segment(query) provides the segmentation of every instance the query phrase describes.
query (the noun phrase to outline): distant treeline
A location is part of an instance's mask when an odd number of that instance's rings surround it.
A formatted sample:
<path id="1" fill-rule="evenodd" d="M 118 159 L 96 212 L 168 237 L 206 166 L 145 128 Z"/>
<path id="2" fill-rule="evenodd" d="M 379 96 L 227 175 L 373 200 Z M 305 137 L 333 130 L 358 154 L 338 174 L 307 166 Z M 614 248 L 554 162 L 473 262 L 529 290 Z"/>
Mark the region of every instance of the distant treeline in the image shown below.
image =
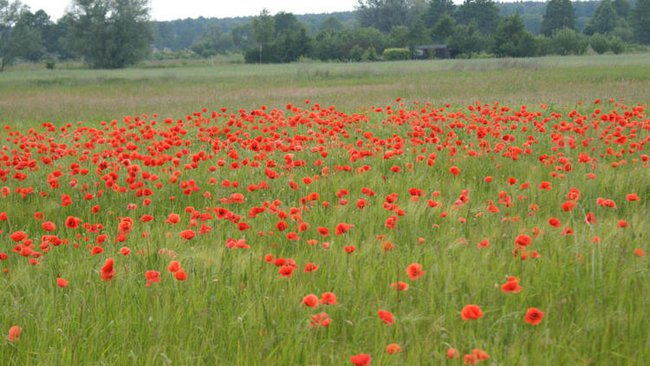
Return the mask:
<path id="1" fill-rule="evenodd" d="M 198 40 L 207 35 L 215 28 L 225 33 L 229 33 L 235 28 L 246 25 L 252 21 L 254 17 L 222 18 L 189 18 L 170 21 L 153 21 L 154 39 L 153 46 L 157 49 L 167 49 L 173 51 L 189 50 Z M 501 16 L 519 14 L 526 29 L 534 35 L 539 35 L 541 31 L 541 26 L 546 7 L 546 2 L 540 1 L 525 1 L 523 2 L 507 3 L 495 2 Z M 323 24 L 333 18 L 347 28 L 354 28 L 358 26 L 356 11 L 330 13 L 297 15 L 297 19 L 305 25 L 310 36 L 315 36 L 322 28 Z M 573 2 L 576 18 L 576 29 L 581 32 L 589 20 L 594 14 L 601 1 L 579 1 Z"/>
<path id="2" fill-rule="evenodd" d="M 575 2 L 568 0 L 550 0 L 546 2 L 497 3 L 491 0 L 466 0 L 459 6 L 448 0 L 359 0 L 355 11 L 326 14 L 295 15 L 283 12 L 272 14 L 265 10 L 255 17 L 181 19 L 173 21 L 150 21 L 148 0 L 73 0 L 67 13 L 55 23 L 43 10 L 32 11 L 18 0 L 0 0 L 0 70 L 17 59 L 35 62 L 46 60 L 48 67 L 54 67 L 57 61 L 69 59 L 83 60 L 93 68 L 117 68 L 131 65 L 146 58 L 205 58 L 220 55 L 241 55 L 246 62 L 255 63 L 293 62 L 303 58 L 330 61 L 365 61 L 444 57 L 531 57 L 552 54 L 582 54 L 588 51 L 621 53 L 629 49 L 645 49 L 650 43 L 650 0 L 610 0 Z"/>

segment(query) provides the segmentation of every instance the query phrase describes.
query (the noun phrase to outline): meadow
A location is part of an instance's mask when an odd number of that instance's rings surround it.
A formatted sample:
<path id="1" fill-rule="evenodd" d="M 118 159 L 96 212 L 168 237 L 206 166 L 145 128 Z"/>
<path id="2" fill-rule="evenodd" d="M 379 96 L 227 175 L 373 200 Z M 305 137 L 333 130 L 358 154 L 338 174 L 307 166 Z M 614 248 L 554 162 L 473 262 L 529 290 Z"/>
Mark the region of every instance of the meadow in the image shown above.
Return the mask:
<path id="1" fill-rule="evenodd" d="M 0 75 L 0 289 L 0 358 L 2 365 L 570 365 L 644 365 L 650 357 L 650 293 L 649 238 L 650 161 L 645 146 L 650 140 L 650 54 L 510 60 L 462 60 L 353 64 L 146 66 L 118 71 L 12 69 Z"/>

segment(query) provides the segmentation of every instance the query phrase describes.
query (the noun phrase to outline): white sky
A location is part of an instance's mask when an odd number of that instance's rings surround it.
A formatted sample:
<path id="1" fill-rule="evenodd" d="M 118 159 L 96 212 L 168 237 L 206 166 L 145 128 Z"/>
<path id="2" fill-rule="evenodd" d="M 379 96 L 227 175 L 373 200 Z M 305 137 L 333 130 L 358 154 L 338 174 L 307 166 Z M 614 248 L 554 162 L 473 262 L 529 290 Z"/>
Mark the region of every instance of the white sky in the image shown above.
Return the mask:
<path id="1" fill-rule="evenodd" d="M 197 18 L 201 16 L 206 18 L 215 17 L 219 18 L 258 15 L 265 7 L 272 14 L 282 11 L 298 14 L 319 13 L 326 13 L 340 11 L 353 11 L 358 1 L 354 0 L 234 0 L 223 1 L 211 0 L 150 0 L 151 14 L 152 20 L 172 20 L 181 18 Z M 63 15 L 67 7 L 71 4 L 73 0 L 18 0 L 30 7 L 32 12 L 42 9 L 55 21 Z"/>

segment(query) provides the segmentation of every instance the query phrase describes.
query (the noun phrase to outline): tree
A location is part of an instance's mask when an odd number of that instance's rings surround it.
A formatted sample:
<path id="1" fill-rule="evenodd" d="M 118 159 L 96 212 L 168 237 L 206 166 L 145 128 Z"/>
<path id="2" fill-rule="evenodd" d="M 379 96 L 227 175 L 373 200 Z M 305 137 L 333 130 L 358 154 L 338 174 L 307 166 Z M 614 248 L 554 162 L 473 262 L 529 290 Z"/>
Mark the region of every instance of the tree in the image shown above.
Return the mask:
<path id="1" fill-rule="evenodd" d="M 358 19 L 361 27 L 373 27 L 385 33 L 389 33 L 393 27 L 400 26 L 407 26 L 412 22 L 415 17 L 415 13 L 410 3 L 406 0 L 358 0 L 357 11 Z"/>
<path id="2" fill-rule="evenodd" d="M 650 0 L 637 0 L 637 2 L 633 12 L 632 13 L 632 21 L 634 33 L 635 37 L 637 41 L 643 44 L 650 45 Z"/>
<path id="3" fill-rule="evenodd" d="M 432 29 L 431 36 L 432 39 L 437 42 L 444 43 L 447 39 L 447 38 L 453 34 L 456 24 L 455 19 L 448 15 L 441 16 Z"/>
<path id="4" fill-rule="evenodd" d="M 344 26 L 342 22 L 336 18 L 332 16 L 330 16 L 320 25 L 319 30 L 319 31 L 332 30 L 338 30 L 343 28 Z"/>
<path id="5" fill-rule="evenodd" d="M 275 41 L 277 45 L 278 59 L 279 62 L 291 62 L 296 61 L 302 56 L 307 54 L 309 50 L 310 39 L 307 35 L 307 31 L 306 26 L 302 23 L 291 13 L 280 12 L 274 16 L 275 28 Z"/>
<path id="6" fill-rule="evenodd" d="M 585 36 L 571 29 L 565 28 L 555 32 L 551 40 L 551 45 L 553 52 L 562 55 L 567 55 L 572 54 L 581 55 L 585 53 L 588 47 L 589 43 Z"/>
<path id="7" fill-rule="evenodd" d="M 614 0 L 613 5 L 615 9 L 618 16 L 622 18 L 627 20 L 630 16 L 630 6 L 627 0 Z"/>
<path id="8" fill-rule="evenodd" d="M 587 24 L 584 31 L 585 34 L 590 35 L 597 33 L 604 34 L 610 34 L 619 24 L 619 18 L 611 0 L 603 0 L 597 9 L 596 12 L 592 18 Z"/>
<path id="9" fill-rule="evenodd" d="M 36 62 L 42 58 L 48 50 L 46 47 L 55 41 L 52 37 L 54 23 L 51 22 L 49 15 L 42 10 L 39 10 L 35 13 L 25 9 L 20 15 L 18 20 L 15 25 L 13 31 L 13 38 L 18 44 L 17 50 L 15 55 L 29 61 Z"/>
<path id="10" fill-rule="evenodd" d="M 15 26 L 20 18 L 21 15 L 26 9 L 24 5 L 18 1 L 14 1 L 10 4 L 8 0 L 0 0 L 0 73 L 7 65 L 11 64 L 16 57 L 19 50 L 19 40 L 17 39 L 17 35 L 14 31 Z"/>
<path id="11" fill-rule="evenodd" d="M 150 50 L 150 43 L 153 38 L 149 18 L 148 0 L 75 0 L 69 14 L 72 21 L 70 45 L 83 56 L 86 62 L 93 68 L 122 68 L 134 64 L 144 58 Z"/>
<path id="12" fill-rule="evenodd" d="M 479 53 L 486 50 L 486 46 L 488 43 L 488 37 L 482 34 L 474 22 L 471 22 L 467 25 L 461 24 L 457 25 L 452 35 L 448 38 L 447 43 L 449 51 L 452 57 L 463 56 L 469 58 L 474 54 Z"/>
<path id="13" fill-rule="evenodd" d="M 555 31 L 565 28 L 571 29 L 575 29 L 575 18 L 576 20 L 575 9 L 570 0 L 550 0 L 548 3 L 543 17 L 541 29 L 542 34 L 548 36 L 552 36 Z"/>
<path id="14" fill-rule="evenodd" d="M 458 23 L 467 25 L 472 22 L 474 22 L 478 30 L 484 35 L 493 35 L 496 29 L 499 19 L 499 10 L 494 1 L 490 0 L 465 0 L 463 4 L 456 10 L 456 19 Z"/>
<path id="15" fill-rule="evenodd" d="M 590 45 L 593 50 L 598 54 L 603 54 L 609 50 L 609 41 L 606 35 L 599 34 L 598 33 L 593 35 L 590 38 Z"/>
<path id="16" fill-rule="evenodd" d="M 252 34 L 255 41 L 256 48 L 248 48 L 245 53 L 245 61 L 251 63 L 257 62 L 262 63 L 292 62 L 297 60 L 302 56 L 308 54 L 310 41 L 305 25 L 297 20 L 293 14 L 281 12 L 272 17 L 267 10 L 263 10 L 261 14 L 252 21 Z"/>
<path id="17" fill-rule="evenodd" d="M 225 53 L 233 49 L 233 39 L 231 33 L 224 33 L 219 26 L 214 26 L 211 30 L 191 46 L 191 50 L 202 57 L 209 57 Z"/>
<path id="18" fill-rule="evenodd" d="M 456 9 L 456 7 L 451 0 L 431 0 L 424 16 L 425 25 L 429 28 L 434 28 L 437 23 L 445 16 L 449 17 L 453 16 Z"/>
<path id="19" fill-rule="evenodd" d="M 524 24 L 517 13 L 514 15 L 502 18 L 499 23 L 494 38 L 494 42 L 493 51 L 497 57 L 530 57 L 535 55 L 535 40 L 531 33 L 525 30 Z"/>

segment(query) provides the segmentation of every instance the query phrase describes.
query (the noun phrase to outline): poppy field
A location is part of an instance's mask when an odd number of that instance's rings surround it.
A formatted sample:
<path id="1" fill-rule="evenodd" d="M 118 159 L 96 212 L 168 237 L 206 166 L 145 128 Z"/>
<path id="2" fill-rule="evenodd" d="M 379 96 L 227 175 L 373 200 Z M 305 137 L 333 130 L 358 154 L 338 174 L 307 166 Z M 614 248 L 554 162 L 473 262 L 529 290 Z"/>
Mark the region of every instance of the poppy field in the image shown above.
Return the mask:
<path id="1" fill-rule="evenodd" d="M 252 109 L 204 108 L 178 119 L 141 114 L 103 122 L 45 123 L 29 127 L 3 126 L 0 156 L 0 331 L 4 333 L 0 353 L 3 364 L 28 364 L 403 365 L 473 365 L 642 364 L 650 358 L 650 267 L 647 259 L 650 187 L 649 158 L 645 146 L 650 140 L 648 105 L 597 99 L 572 108 L 475 102 L 464 105 L 434 104 L 396 98 L 388 104 L 363 107 L 354 113 L 309 100 L 277 107 L 260 106 Z"/>

